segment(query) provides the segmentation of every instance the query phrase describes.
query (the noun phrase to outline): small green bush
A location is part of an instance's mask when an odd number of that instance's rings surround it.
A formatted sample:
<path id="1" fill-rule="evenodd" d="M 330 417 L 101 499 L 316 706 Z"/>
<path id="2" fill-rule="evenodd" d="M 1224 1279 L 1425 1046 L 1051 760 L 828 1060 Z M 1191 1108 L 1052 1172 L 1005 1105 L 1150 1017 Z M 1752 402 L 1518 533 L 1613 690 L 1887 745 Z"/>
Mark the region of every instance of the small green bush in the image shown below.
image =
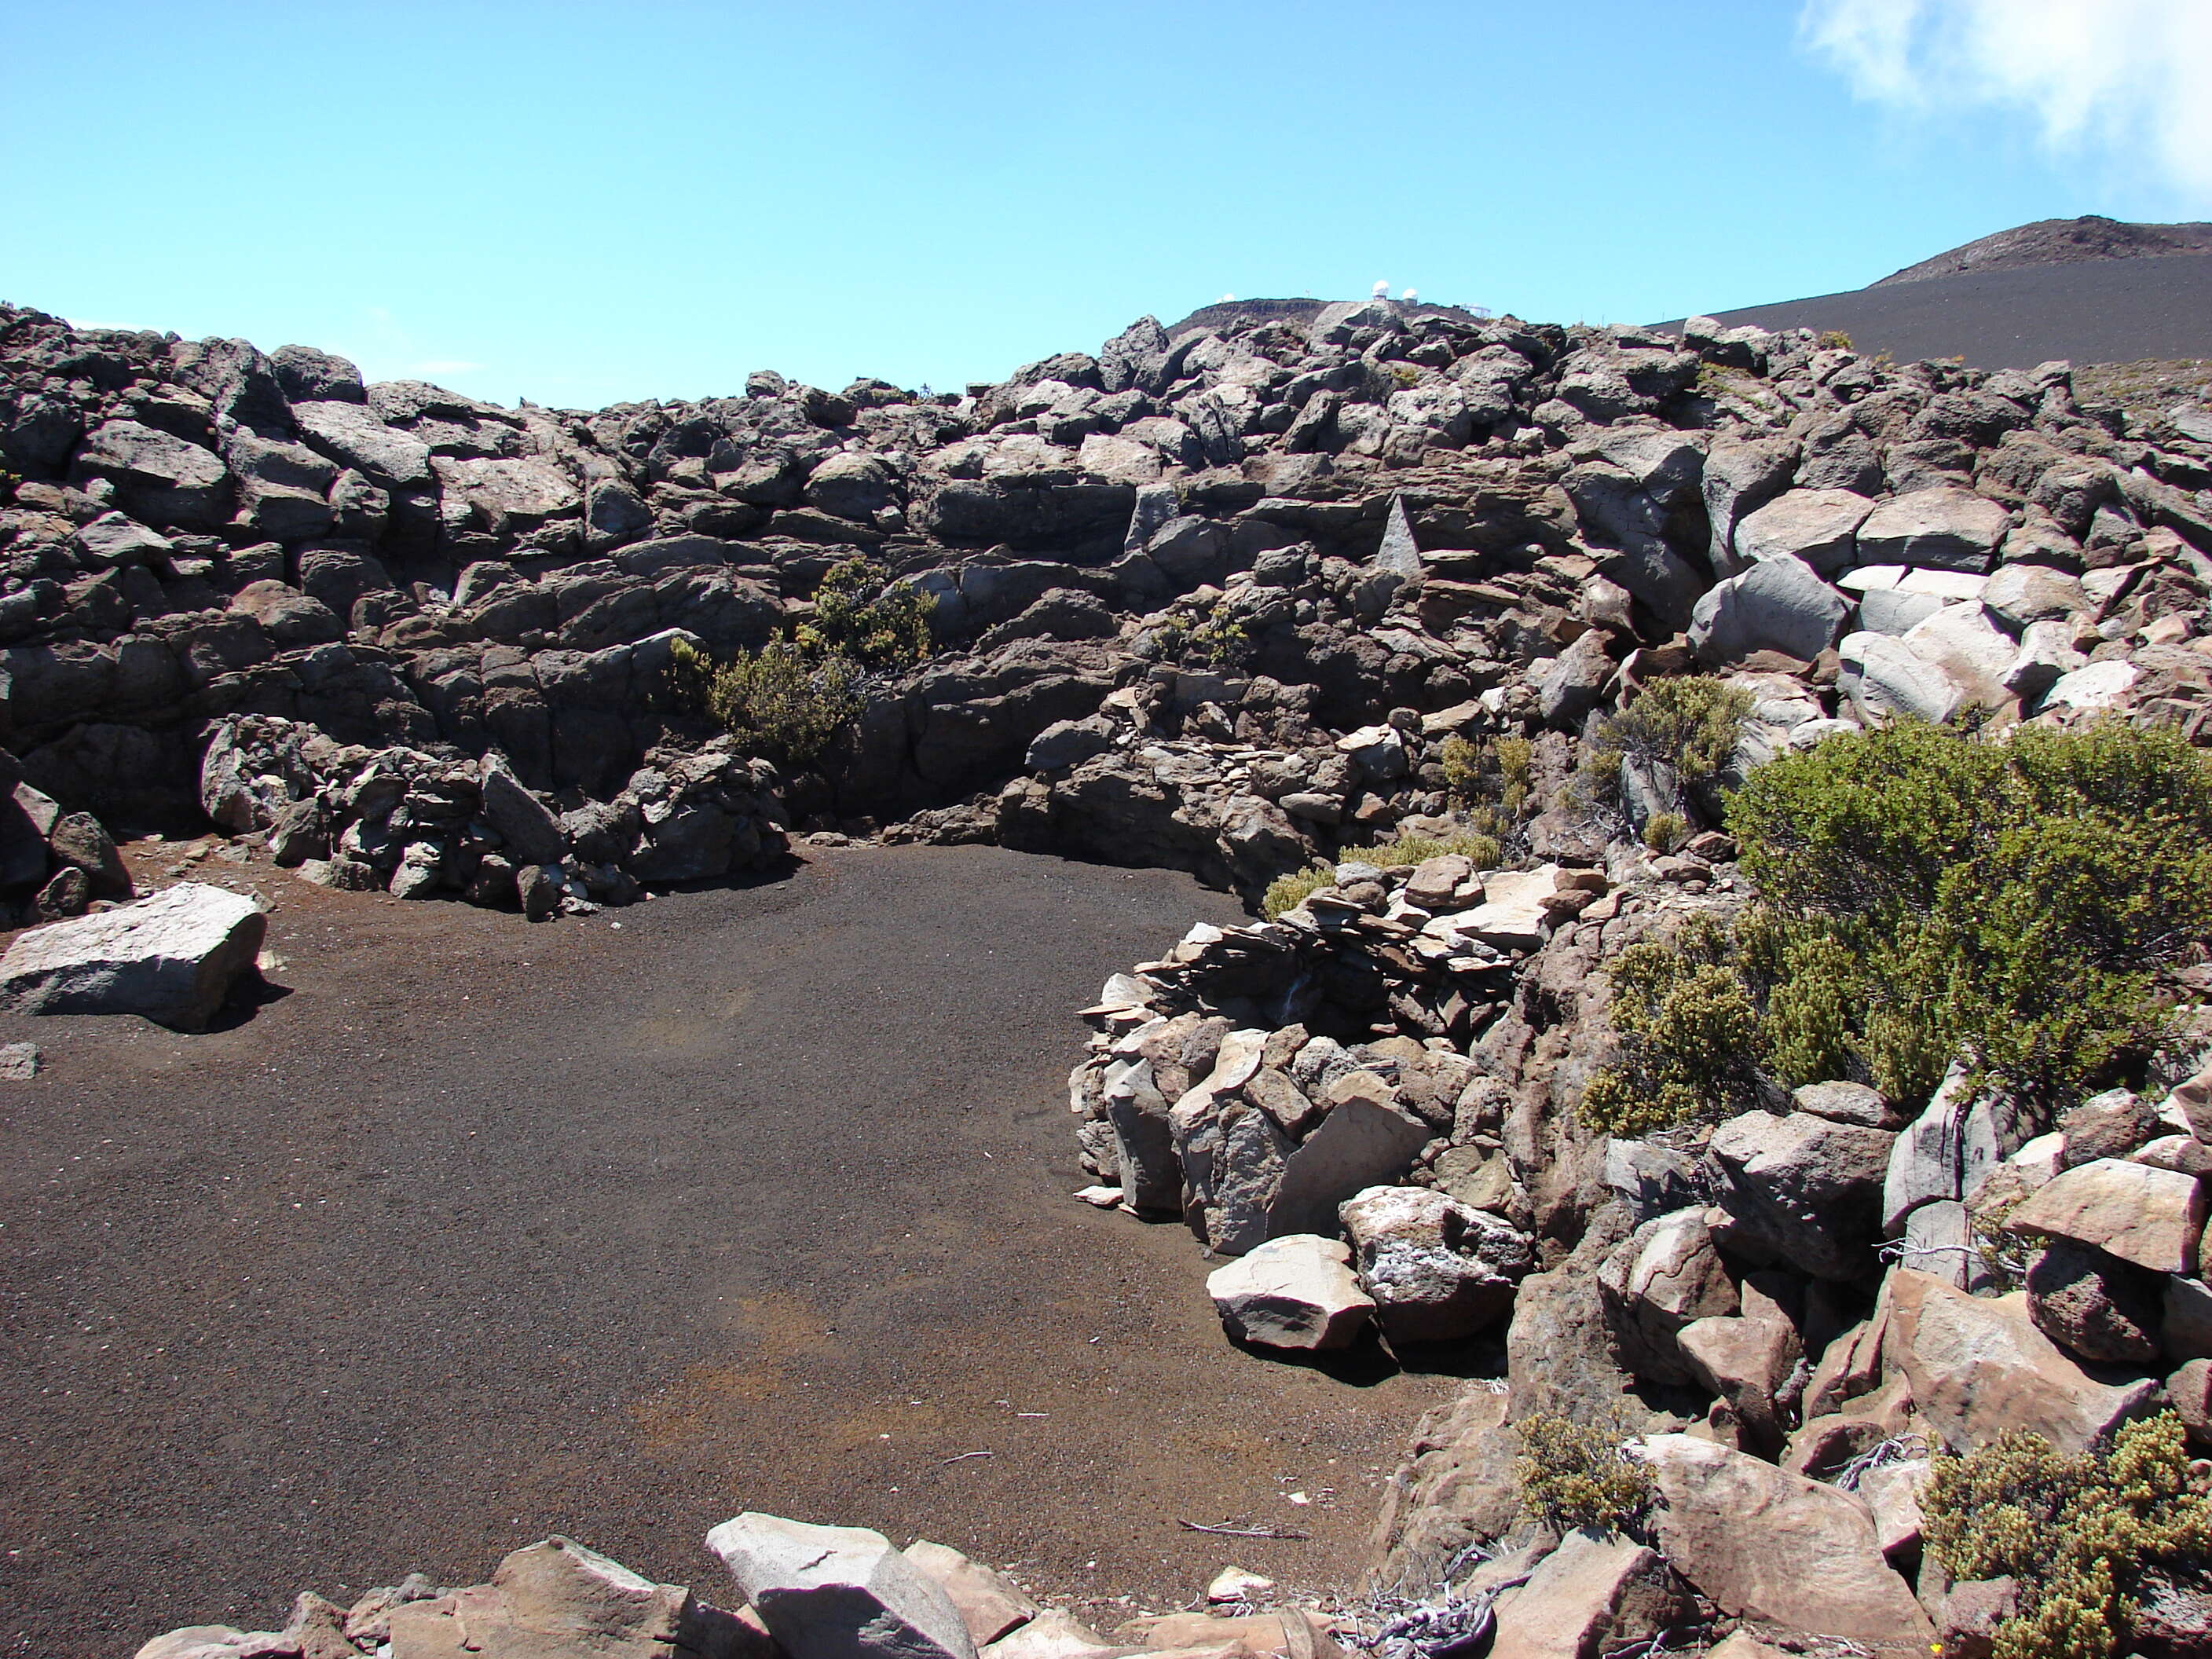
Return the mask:
<path id="1" fill-rule="evenodd" d="M 883 567 L 858 556 L 831 566 L 816 589 L 813 619 L 797 629 L 796 641 L 810 660 L 820 662 L 839 656 L 870 672 L 896 672 L 921 662 L 933 648 L 930 621 L 935 598 L 912 586 L 890 584 Z"/>
<path id="2" fill-rule="evenodd" d="M 1505 736 L 1478 742 L 1455 736 L 1444 742 L 1439 760 L 1449 790 L 1463 805 L 1492 805 L 1511 815 L 1520 816 L 1529 799 L 1533 772 L 1534 744 L 1524 737 Z"/>
<path id="3" fill-rule="evenodd" d="M 1267 919 L 1273 920 L 1303 903 L 1312 893 L 1334 883 L 1335 872 L 1331 865 L 1322 863 L 1279 878 L 1266 889 L 1262 900 L 1262 911 Z"/>
<path id="4" fill-rule="evenodd" d="M 1850 350 L 1854 349 L 1852 337 L 1847 332 L 1838 330 L 1822 331 L 1817 337 L 1817 345 L 1823 349 Z"/>
<path id="5" fill-rule="evenodd" d="M 2022 1610 L 1996 1632 L 1995 1659 L 2108 1659 L 2125 1646 L 2147 1578 L 2163 1571 L 2200 1571 L 2212 1552 L 2212 1505 L 2191 1475 L 2181 1422 L 2170 1413 L 2122 1427 L 2109 1448 L 2073 1456 L 2060 1453 L 2041 1435 L 2014 1432 L 1962 1457 L 1940 1452 L 1920 1498 L 1925 1545 L 1945 1571 L 1959 1580 L 2010 1577 L 2017 1583 Z"/>
<path id="6" fill-rule="evenodd" d="M 1674 769 L 1686 787 L 1702 787 L 1715 779 L 1731 759 L 1754 701 L 1750 693 L 1709 676 L 1662 678 L 1648 684 L 1634 701 L 1602 723 L 1601 743 L 1627 756 L 1661 762 Z"/>
<path id="7" fill-rule="evenodd" d="M 1613 994 L 1613 1022 L 1620 1038 L 1621 1059 L 1590 1079 L 1577 1109 L 1583 1122 L 1601 1133 L 1631 1137 L 1674 1125 L 1726 1116 L 1750 1104 L 1762 1049 L 1759 1010 L 1737 965 L 1733 941 L 1726 930 L 1706 917 L 1693 917 L 1680 927 L 1672 944 L 1646 941 L 1627 947 L 1604 969 Z"/>
<path id="8" fill-rule="evenodd" d="M 680 640 L 674 646 L 672 677 L 680 698 L 710 715 L 736 738 L 745 753 L 788 766 L 802 766 L 817 757 L 859 714 L 863 702 L 861 671 L 848 659 L 835 655 L 811 665 L 796 645 L 775 641 L 757 652 L 741 652 L 728 662 L 717 665 Z"/>
<path id="9" fill-rule="evenodd" d="M 1385 868 L 1421 863 L 1434 858 L 1455 854 L 1466 857 L 1479 869 L 1497 868 L 1500 848 L 1496 836 L 1477 830 L 1471 830 L 1439 836 L 1407 832 L 1364 848 L 1346 848 L 1339 854 L 1341 860 L 1370 864 Z"/>
<path id="10" fill-rule="evenodd" d="M 1498 868 L 1500 848 L 1496 837 L 1474 830 L 1443 836 L 1403 834 L 1370 847 L 1342 849 L 1338 857 L 1343 861 L 1370 864 L 1382 868 L 1420 864 L 1432 858 L 1453 854 L 1467 857 L 1479 869 Z M 1319 862 L 1310 867 L 1279 877 L 1264 891 L 1262 912 L 1270 921 L 1302 903 L 1311 893 L 1336 882 L 1335 866 Z"/>
<path id="11" fill-rule="evenodd" d="M 1682 815 L 1669 811 L 1662 811 L 1651 815 L 1645 823 L 1643 838 L 1648 848 L 1661 854 L 1672 854 L 1689 838 L 1689 825 Z"/>
<path id="12" fill-rule="evenodd" d="M 1626 1533 L 1638 1533 L 1654 1500 L 1653 1471 L 1613 1433 L 1557 1415 L 1539 1413 L 1516 1423 L 1525 1452 L 1516 1463 L 1521 1500 L 1526 1511 L 1559 1533 L 1585 1528 Z"/>

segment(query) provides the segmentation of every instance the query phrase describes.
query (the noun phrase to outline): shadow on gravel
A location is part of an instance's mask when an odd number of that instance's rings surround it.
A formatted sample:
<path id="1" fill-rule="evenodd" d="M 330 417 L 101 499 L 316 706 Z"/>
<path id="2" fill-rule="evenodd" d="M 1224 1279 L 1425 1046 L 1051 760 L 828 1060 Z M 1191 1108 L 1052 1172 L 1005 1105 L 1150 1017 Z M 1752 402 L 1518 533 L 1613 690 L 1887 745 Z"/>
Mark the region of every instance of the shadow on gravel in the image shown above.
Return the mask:
<path id="1" fill-rule="evenodd" d="M 788 881 L 807 866 L 807 860 L 794 853 L 787 852 L 765 864 L 748 870 L 684 882 L 666 884 L 659 890 L 672 893 L 688 893 L 748 890 Z"/>
<path id="2" fill-rule="evenodd" d="M 275 1004 L 294 994 L 291 988 L 267 980 L 256 972 L 243 975 L 234 986 L 222 1006 L 204 1029 L 210 1033 L 234 1030 L 247 1024 L 261 1008 Z"/>
<path id="3" fill-rule="evenodd" d="M 1224 1328 L 1224 1336 L 1229 1345 L 1248 1357 L 1272 1364 L 1314 1371 L 1345 1386 L 1370 1389 L 1401 1375 L 1446 1376 L 1461 1379 L 1496 1378 L 1504 1375 L 1506 1358 L 1502 1342 L 1496 1340 L 1408 1346 L 1396 1354 L 1371 1329 L 1347 1348 L 1332 1352 L 1306 1353 L 1256 1345 L 1234 1336 Z"/>

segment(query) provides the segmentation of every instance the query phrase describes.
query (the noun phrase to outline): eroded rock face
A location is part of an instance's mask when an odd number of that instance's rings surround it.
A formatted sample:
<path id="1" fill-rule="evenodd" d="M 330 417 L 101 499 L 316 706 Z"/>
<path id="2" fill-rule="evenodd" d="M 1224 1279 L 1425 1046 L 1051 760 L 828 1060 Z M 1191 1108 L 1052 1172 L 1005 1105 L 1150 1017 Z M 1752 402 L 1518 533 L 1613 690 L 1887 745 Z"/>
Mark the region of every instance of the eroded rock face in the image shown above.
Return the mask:
<path id="1" fill-rule="evenodd" d="M 1917 1408 L 1950 1445 L 1961 1449 L 1989 1444 L 2006 1431 L 2038 1432 L 2063 1450 L 2078 1451 L 2148 1407 L 2158 1391 L 2155 1381 L 2108 1384 L 2094 1378 L 2036 1328 L 2023 1293 L 1995 1298 L 1974 1297 L 1926 1274 L 1901 1268 L 1892 1274 L 1887 1288 L 1886 1362 L 1907 1378 Z"/>
<path id="2" fill-rule="evenodd" d="M 136 903 L 32 930 L 18 937 L 0 960 L 0 994 L 14 1009 L 33 1013 L 135 1013 L 179 1030 L 201 1030 L 216 1015 L 236 979 L 253 969 L 266 930 L 265 918 L 250 897 L 202 884 L 185 882 Z"/>
<path id="3" fill-rule="evenodd" d="M 1712 1443 L 1681 1435 L 1662 1435 L 1643 1442 L 1662 1503 L 1656 1523 L 1661 1547 L 1680 1573 L 1727 1613 L 1772 1621 L 1790 1629 L 1875 1643 L 1916 1644 L 1924 1651 L 1935 1631 L 1906 1584 L 1887 1564 L 1870 1510 L 1855 1497 Z"/>

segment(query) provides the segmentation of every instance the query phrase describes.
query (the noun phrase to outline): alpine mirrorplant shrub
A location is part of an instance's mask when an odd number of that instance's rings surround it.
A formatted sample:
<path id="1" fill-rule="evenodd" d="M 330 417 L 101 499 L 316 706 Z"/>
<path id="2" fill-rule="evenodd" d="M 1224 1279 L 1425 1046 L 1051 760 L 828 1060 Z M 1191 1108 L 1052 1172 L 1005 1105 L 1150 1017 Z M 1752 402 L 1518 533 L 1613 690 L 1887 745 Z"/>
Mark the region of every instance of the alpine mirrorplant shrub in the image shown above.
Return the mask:
<path id="1" fill-rule="evenodd" d="M 932 646 L 930 619 L 936 603 L 933 597 L 912 586 L 890 583 L 884 568 L 862 557 L 842 561 L 826 571 L 814 595 L 814 617 L 797 629 L 794 641 L 811 660 L 820 661 L 840 657 L 870 672 L 896 672 L 917 665 L 929 654 Z"/>
<path id="2" fill-rule="evenodd" d="M 1743 939 L 1748 974 L 1765 991 L 1766 1038 L 1777 1074 L 1787 1084 L 1860 1073 L 1894 1099 L 1926 1096 L 1954 1055 L 1970 1054 L 1982 1075 L 2045 1111 L 2153 1048 L 2163 1022 L 2156 975 L 2212 936 L 2212 768 L 2176 733 L 2106 722 L 2076 732 L 2024 727 L 2001 739 L 1911 721 L 1838 738 L 1762 767 L 1729 801 L 1726 817 L 1762 900 Z"/>
<path id="3" fill-rule="evenodd" d="M 1561 1534 L 1581 1528 L 1638 1534 L 1655 1498 L 1654 1472 L 1617 1434 L 1555 1414 L 1538 1413 L 1523 1419 L 1516 1425 L 1524 1449 L 1516 1465 L 1521 1501 L 1526 1512 Z"/>
<path id="4" fill-rule="evenodd" d="M 1713 1121 L 1745 1109 L 1754 1098 L 1756 1068 L 1762 1054 L 1759 1012 L 1739 969 L 1734 941 L 1727 930 L 1707 917 L 1694 917 L 1680 927 L 1672 943 L 1645 941 L 1627 947 L 1604 969 L 1613 994 L 1612 1019 L 1620 1040 L 1620 1059 L 1590 1079 L 1577 1111 L 1584 1124 L 1600 1133 L 1626 1138 L 1693 1121 Z"/>
<path id="5" fill-rule="evenodd" d="M 2018 1585 L 2021 1610 L 1996 1632 L 1995 1659 L 2104 1659 L 2124 1650 L 2148 1583 L 2164 1572 L 2201 1573 L 2212 1552 L 2212 1503 L 2191 1468 L 2182 1423 L 2170 1412 L 2121 1427 L 2108 1448 L 2066 1455 L 2038 1434 L 2012 1433 L 1963 1456 L 1939 1452 L 1919 1498 L 1926 1547 L 1946 1571 L 1960 1580 L 2010 1577 Z"/>
<path id="6" fill-rule="evenodd" d="M 737 740 L 744 753 L 787 766 L 802 766 L 815 759 L 859 714 L 863 702 L 861 671 L 851 659 L 836 654 L 811 665 L 795 644 L 774 641 L 759 650 L 741 652 L 726 663 L 716 665 L 683 641 L 674 643 L 672 675 L 678 696 L 712 717 Z"/>
<path id="7" fill-rule="evenodd" d="M 1335 872 L 1333 866 L 1318 863 L 1305 869 L 1285 874 L 1271 883 L 1263 894 L 1261 908 L 1264 916 L 1271 921 L 1303 903 L 1311 894 L 1334 883 Z"/>
<path id="8" fill-rule="evenodd" d="M 1644 685 L 1633 701 L 1597 723 L 1584 747 L 1571 790 L 1585 809 L 1616 811 L 1622 806 L 1623 767 L 1632 760 L 1649 772 L 1662 769 L 1672 774 L 1680 791 L 1695 793 L 1711 789 L 1732 758 L 1755 701 L 1748 692 L 1707 675 L 1658 678 Z"/>

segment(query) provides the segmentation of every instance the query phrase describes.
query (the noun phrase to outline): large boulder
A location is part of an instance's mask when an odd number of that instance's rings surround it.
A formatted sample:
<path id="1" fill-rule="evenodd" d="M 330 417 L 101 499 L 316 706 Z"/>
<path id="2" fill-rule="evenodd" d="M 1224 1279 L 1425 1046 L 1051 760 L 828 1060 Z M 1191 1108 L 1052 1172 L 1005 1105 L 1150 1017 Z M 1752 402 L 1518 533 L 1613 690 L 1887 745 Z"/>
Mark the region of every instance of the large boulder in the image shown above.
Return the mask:
<path id="1" fill-rule="evenodd" d="M 1659 1553 L 1627 1538 L 1585 1530 L 1569 1533 L 1500 1607 L 1490 1659 L 1589 1659 L 1633 1642 L 1649 1641 L 1677 1623 L 1688 1610 L 1687 1600 Z"/>
<path id="2" fill-rule="evenodd" d="M 1043 1609 L 1012 1580 L 952 1547 L 919 1539 L 902 1552 L 906 1558 L 941 1589 L 959 1612 L 971 1638 L 981 1649 L 1035 1619 Z"/>
<path id="3" fill-rule="evenodd" d="M 1267 1213 L 1269 1236 L 1334 1231 L 1340 1205 L 1369 1187 L 1395 1182 L 1404 1176 L 1431 1135 L 1427 1127 L 1398 1107 L 1389 1086 L 1368 1072 L 1355 1072 L 1336 1078 L 1322 1092 L 1328 1113 L 1313 1132 L 1288 1155 Z"/>
<path id="4" fill-rule="evenodd" d="M 1730 1120 L 1714 1131 L 1710 1147 L 1730 1177 L 1731 1188 L 1722 1201 L 1730 1218 L 1729 1248 L 1772 1265 L 1787 1265 L 1820 1279 L 1844 1281 L 1863 1276 L 1871 1264 L 1871 1250 L 1881 1234 L 1882 1188 L 1894 1136 L 1887 1132 L 1797 1112 L 1782 1115 L 1755 1110 Z"/>
<path id="5" fill-rule="evenodd" d="M 1847 489 L 1790 489 L 1747 515 L 1735 528 L 1735 550 L 1740 557 L 1753 562 L 1797 558 L 1822 575 L 1832 576 L 1857 562 L 1856 534 L 1876 505 L 1870 499 Z"/>
<path id="6" fill-rule="evenodd" d="M 546 1659 L 588 1655 L 593 1659 L 684 1659 L 710 1654 L 764 1659 L 765 1642 L 732 1615 L 699 1602 L 684 1586 L 658 1583 L 569 1539 L 556 1536 L 512 1553 L 501 1562 L 489 1583 L 398 1603 L 386 1613 L 392 1659 L 471 1659 L 477 1655 L 542 1656 Z M 323 1647 L 302 1646 L 303 1656 L 325 1655 L 332 1659 L 357 1650 L 334 1629 Z"/>
<path id="7" fill-rule="evenodd" d="M 1534 1266 L 1530 1238 L 1501 1218 L 1462 1204 L 1431 1188 L 1388 1186 L 1368 1188 L 1342 1206 L 1339 1214 L 1358 1254 L 1361 1283 L 1375 1301 L 1377 1320 L 1392 1343 L 1451 1340 L 1468 1336 L 1498 1318 L 1510 1304 L 1516 1283 Z"/>
<path id="8" fill-rule="evenodd" d="M 77 476 L 100 476 L 113 481 L 122 506 L 134 518 L 157 526 L 210 530 L 217 528 L 230 516 L 232 476 L 220 455 L 180 437 L 132 421 L 113 419 L 92 431 L 73 465 Z"/>
<path id="9" fill-rule="evenodd" d="M 1857 543 L 1860 559 L 1868 563 L 1891 563 L 1974 572 L 1984 571 L 2009 526 L 2009 515 L 1998 503 L 1960 489 L 1940 487 L 1914 491 L 1881 503 L 1857 529 Z"/>
<path id="10" fill-rule="evenodd" d="M 1638 1376 L 1659 1382 L 1687 1386 L 1696 1376 L 1680 1346 L 1680 1334 L 1693 1322 L 1738 1313 L 1741 1298 L 1715 1249 L 1704 1208 L 1691 1208 L 1648 1220 L 1607 1255 L 1597 1273 L 1600 1296 L 1625 1363 Z"/>
<path id="11" fill-rule="evenodd" d="M 1940 724 L 1950 719 L 1966 702 L 1966 691 L 1940 665 L 1921 656 L 1899 639 L 1883 633 L 1864 630 L 1846 634 L 1838 645 L 1840 664 L 1837 686 L 1864 722 L 1879 724 L 1901 716 Z"/>
<path id="12" fill-rule="evenodd" d="M 1926 1652 L 1935 1631 L 1908 1587 L 1884 1560 L 1871 1510 L 1856 1497 L 1714 1443 L 1680 1433 L 1647 1437 L 1641 1449 L 1653 1468 L 1662 1504 L 1656 1519 L 1656 1537 L 1666 1557 L 1689 1582 L 1729 1615 L 1776 1623 L 1795 1631 L 1875 1644 L 1912 1644 Z"/>
<path id="13" fill-rule="evenodd" d="M 2039 1432 L 2064 1452 L 2080 1452 L 2123 1422 L 2148 1410 L 2158 1393 L 2155 1381 L 2106 1383 L 2091 1376 L 2036 1328 L 2024 1292 L 1994 1298 L 1973 1297 L 1929 1274 L 1901 1268 L 1893 1273 L 1886 1286 L 1885 1365 L 1906 1378 L 1917 1409 L 1941 1437 L 1956 1449 L 1987 1445 L 2006 1431 Z"/>
<path id="14" fill-rule="evenodd" d="M 2100 1249 L 2121 1260 L 2157 1272 L 2185 1276 L 2195 1273 L 2208 1213 L 2208 1195 L 2203 1183 L 2190 1175 L 2118 1158 L 2100 1158 L 2064 1171 L 2032 1194 L 2008 1217 L 2005 1227 L 2011 1233 L 2053 1235 Z"/>
<path id="15" fill-rule="evenodd" d="M 1348 1346 L 1366 1327 L 1376 1305 L 1349 1267 L 1350 1247 L 1342 1241 L 1304 1233 L 1271 1239 L 1208 1276 L 1206 1288 L 1225 1327 L 1238 1339 L 1261 1346 L 1302 1351 L 1328 1351 Z"/>
<path id="16" fill-rule="evenodd" d="M 1759 651 L 1773 651 L 1805 661 L 1816 657 L 1835 642 L 1850 613 L 1850 603 L 1802 560 L 1784 556 L 1759 561 L 1742 573 L 1718 583 L 1695 603 L 1688 630 L 1690 642 L 1704 662 L 1717 665 L 1737 662 Z"/>
<path id="17" fill-rule="evenodd" d="M 942 1589 L 878 1532 L 865 1528 L 810 1524 L 748 1511 L 719 1525 L 708 1534 L 706 1546 L 723 1564 L 789 1659 L 975 1659 L 975 1646 L 959 1611 Z"/>
<path id="18" fill-rule="evenodd" d="M 265 933 L 266 920 L 252 898 L 201 884 L 183 883 L 132 904 L 28 931 L 19 936 L 0 960 L 0 1004 L 21 1012 L 47 1014 L 135 1013 L 180 1030 L 202 1030 L 219 1009 L 236 977 L 254 967 Z"/>

